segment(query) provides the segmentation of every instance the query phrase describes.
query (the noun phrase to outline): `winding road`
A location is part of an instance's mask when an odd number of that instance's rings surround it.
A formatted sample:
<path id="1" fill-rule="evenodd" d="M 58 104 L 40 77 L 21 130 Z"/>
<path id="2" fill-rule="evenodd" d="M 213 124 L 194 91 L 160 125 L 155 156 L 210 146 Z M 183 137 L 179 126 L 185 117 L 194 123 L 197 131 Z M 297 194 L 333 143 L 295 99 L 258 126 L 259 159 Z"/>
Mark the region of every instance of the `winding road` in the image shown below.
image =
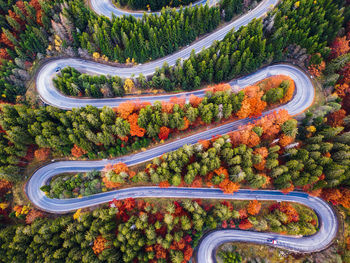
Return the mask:
<path id="1" fill-rule="evenodd" d="M 278 0 L 263 0 L 258 6 L 251 11 L 223 27 L 191 45 L 163 58 L 144 64 L 132 67 L 117 67 L 80 59 L 73 58 L 52 60 L 43 66 L 42 66 L 37 75 L 36 82 L 36 87 L 40 97 L 46 104 L 65 109 L 71 109 L 77 107 L 81 107 L 89 104 L 100 108 L 106 105 L 111 106 L 116 106 L 123 101 L 137 99 L 137 97 L 128 98 L 100 99 L 87 99 L 68 97 L 62 94 L 55 88 L 52 80 L 57 74 L 56 70 L 58 67 L 63 68 L 68 66 L 73 67 L 82 72 L 93 74 L 99 74 L 124 77 L 138 76 L 140 73 L 145 76 L 149 76 L 153 74 L 157 68 L 161 68 L 166 61 L 170 67 L 174 65 L 179 58 L 184 59 L 188 58 L 193 50 L 197 53 L 203 49 L 211 46 L 213 42 L 222 40 L 229 31 L 233 29 L 238 29 L 242 26 L 246 25 L 255 18 L 263 17 L 272 7 L 277 4 Z M 154 97 L 153 100 L 164 100 L 174 96 L 167 95 Z M 151 101 L 152 97 L 147 97 L 147 101 Z M 106 0 L 102 1 L 103 2 L 110 3 Z M 175 96 L 181 96 L 184 94 L 179 94 Z M 189 92 L 188 95 L 195 92 Z M 140 97 L 141 100 L 146 97 Z"/>
<path id="2" fill-rule="evenodd" d="M 79 209 L 105 203 L 114 198 L 121 199 L 133 197 L 204 198 L 219 199 L 272 200 L 298 202 L 314 209 L 319 218 L 320 228 L 316 234 L 308 237 L 291 237 L 275 234 L 235 230 L 220 230 L 211 232 L 203 238 L 198 248 L 197 259 L 199 263 L 215 262 L 214 253 L 218 246 L 225 242 L 239 241 L 269 244 L 266 239 L 273 238 L 277 240 L 276 246 L 290 250 L 304 252 L 315 252 L 323 249 L 331 243 L 337 232 L 337 221 L 335 213 L 329 205 L 321 199 L 309 196 L 305 193 L 293 192 L 286 195 L 278 191 L 246 190 L 240 190 L 233 195 L 224 194 L 221 190 L 209 188 L 179 188 L 137 187 L 112 191 L 74 199 L 51 199 L 45 196 L 40 187 L 48 183 L 56 174 L 71 172 L 84 172 L 92 170 L 101 170 L 109 163 L 123 162 L 129 166 L 135 165 L 150 160 L 167 152 L 175 150 L 185 144 L 192 144 L 197 142 L 198 138 L 209 139 L 214 135 L 225 134 L 252 120 L 244 119 L 216 127 L 206 131 L 156 147 L 147 151 L 111 160 L 89 161 L 66 161 L 54 162 L 42 167 L 35 172 L 26 185 L 25 189 L 28 197 L 35 206 L 45 211 L 53 213 L 65 213 Z M 141 65 L 129 68 L 122 68 L 110 66 L 75 58 L 53 60 L 43 66 L 38 73 L 36 86 L 40 96 L 45 103 L 63 109 L 69 109 L 91 105 L 101 108 L 105 106 L 118 106 L 122 101 L 139 99 L 153 102 L 159 100 L 167 100 L 175 95 L 103 99 L 84 99 L 65 96 L 54 88 L 52 80 L 56 74 L 56 68 L 70 66 L 87 73 L 94 74 L 116 75 L 129 78 L 132 74 L 137 75 L 141 73 L 146 76 L 150 75 L 165 62 L 173 66 L 178 58 L 187 59 L 193 49 L 197 53 L 211 45 L 214 41 L 223 39 L 226 34 L 234 28 L 239 28 L 249 23 L 252 19 L 264 16 L 271 7 L 277 4 L 278 0 L 264 0 L 253 10 L 190 46 L 164 58 Z M 301 70 L 289 64 L 279 64 L 266 67 L 250 75 L 230 82 L 231 85 L 238 85 L 242 88 L 272 75 L 285 75 L 290 77 L 295 81 L 296 87 L 295 95 L 291 101 L 279 108 L 287 109 L 291 115 L 296 115 L 302 112 L 312 105 L 315 93 L 312 83 L 307 75 Z M 120 11 L 107 0 L 91 0 L 91 4 L 97 13 L 111 17 L 111 13 L 121 15 Z M 193 93 L 199 96 L 204 96 L 204 90 L 177 94 L 176 96 L 188 96 Z M 267 110 L 264 115 L 272 112 Z"/>
<path id="3" fill-rule="evenodd" d="M 112 18 L 112 15 L 117 16 L 115 17 L 126 15 L 124 16 L 128 16 L 130 15 L 135 17 L 136 18 L 142 18 L 145 13 L 149 15 L 154 14 L 156 15 L 160 13 L 160 12 L 135 11 L 129 11 L 122 9 L 119 8 L 112 3 L 111 0 L 90 0 L 90 4 L 93 10 L 99 15 L 103 15 L 107 17 Z M 202 4 L 206 4 L 208 0 L 200 0 L 192 3 L 192 6 L 200 5 Z M 175 8 L 178 10 L 182 7 L 178 7 L 180 8 Z"/>

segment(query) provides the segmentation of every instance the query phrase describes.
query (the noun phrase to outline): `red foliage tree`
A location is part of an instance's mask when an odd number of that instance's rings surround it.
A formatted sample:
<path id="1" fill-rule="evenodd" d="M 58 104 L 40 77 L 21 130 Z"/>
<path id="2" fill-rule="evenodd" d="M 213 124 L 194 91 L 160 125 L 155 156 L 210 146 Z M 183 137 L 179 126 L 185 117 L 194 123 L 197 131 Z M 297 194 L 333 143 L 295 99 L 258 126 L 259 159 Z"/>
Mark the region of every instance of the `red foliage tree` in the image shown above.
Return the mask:
<path id="1" fill-rule="evenodd" d="M 12 185 L 11 183 L 5 180 L 1 180 L 0 178 L 0 197 L 3 196 L 11 189 Z"/>
<path id="2" fill-rule="evenodd" d="M 159 183 L 159 187 L 162 188 L 166 188 L 170 187 L 170 183 L 167 181 L 163 181 Z"/>
<path id="3" fill-rule="evenodd" d="M 37 218 L 42 218 L 44 217 L 44 213 L 40 211 L 35 209 L 31 209 L 29 213 L 26 216 L 25 222 L 28 224 L 30 224 Z"/>
<path id="4" fill-rule="evenodd" d="M 322 191 L 322 198 L 323 198 L 327 201 L 332 203 L 333 205 L 337 205 L 339 204 L 342 197 L 342 195 L 339 189 L 333 188 L 324 188 Z"/>
<path id="5" fill-rule="evenodd" d="M 284 213 L 288 216 L 288 222 L 298 222 L 299 220 L 299 215 L 295 208 L 289 203 L 285 202 L 281 202 L 279 206 L 279 210 Z"/>
<path id="6" fill-rule="evenodd" d="M 136 202 L 134 198 L 128 198 L 124 200 L 124 208 L 126 211 L 130 211 L 134 209 L 133 208 L 136 206 Z"/>
<path id="7" fill-rule="evenodd" d="M 346 36 L 342 36 L 344 37 L 338 37 L 335 39 L 331 45 L 331 56 L 334 58 L 345 54 L 349 52 L 350 51 L 349 40 L 346 39 Z"/>
<path id="8" fill-rule="evenodd" d="M 246 230 L 252 228 L 253 226 L 248 219 L 245 219 L 241 221 L 239 225 L 239 228 L 243 230 Z"/>
<path id="9" fill-rule="evenodd" d="M 346 111 L 344 109 L 340 109 L 340 110 L 333 112 L 327 115 L 327 124 L 333 127 L 342 126 L 344 125 L 344 119 L 346 116 Z"/>

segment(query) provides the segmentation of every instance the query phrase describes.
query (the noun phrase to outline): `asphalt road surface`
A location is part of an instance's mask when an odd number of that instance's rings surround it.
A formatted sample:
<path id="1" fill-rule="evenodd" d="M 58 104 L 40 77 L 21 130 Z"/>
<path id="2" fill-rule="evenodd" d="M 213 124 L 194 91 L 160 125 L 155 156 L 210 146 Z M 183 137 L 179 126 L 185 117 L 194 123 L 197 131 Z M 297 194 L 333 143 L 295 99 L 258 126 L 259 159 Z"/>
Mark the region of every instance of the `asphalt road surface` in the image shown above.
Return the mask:
<path id="1" fill-rule="evenodd" d="M 97 14 L 106 16 L 107 17 L 112 18 L 112 15 L 116 16 L 116 17 L 125 15 L 126 16 L 133 16 L 136 18 L 142 18 L 144 14 L 144 13 L 152 15 L 158 15 L 160 12 L 135 11 L 129 11 L 122 9 L 119 8 L 112 3 L 111 0 L 90 0 L 90 3 L 92 8 Z M 196 1 L 191 5 L 194 6 L 203 4 L 206 4 L 207 0 L 198 0 L 200 1 Z M 178 10 L 181 8 L 175 8 Z"/>

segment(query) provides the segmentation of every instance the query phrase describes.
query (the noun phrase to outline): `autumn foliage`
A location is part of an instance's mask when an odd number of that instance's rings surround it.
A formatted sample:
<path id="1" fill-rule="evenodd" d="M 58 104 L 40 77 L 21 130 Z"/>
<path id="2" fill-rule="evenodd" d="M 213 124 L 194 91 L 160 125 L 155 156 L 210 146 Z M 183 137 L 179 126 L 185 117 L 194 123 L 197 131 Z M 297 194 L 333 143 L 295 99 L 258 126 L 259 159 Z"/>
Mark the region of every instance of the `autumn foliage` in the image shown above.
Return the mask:
<path id="1" fill-rule="evenodd" d="M 252 223 L 247 219 L 245 219 L 241 221 L 239 225 L 239 228 L 243 230 L 245 230 L 249 229 L 253 227 Z"/>
<path id="2" fill-rule="evenodd" d="M 26 214 L 26 218 L 25 220 L 27 224 L 31 224 L 36 218 L 42 218 L 44 217 L 44 213 L 40 211 L 35 209 L 31 209 L 27 215 Z"/>
<path id="3" fill-rule="evenodd" d="M 340 109 L 340 110 L 333 112 L 327 115 L 327 124 L 333 127 L 342 126 L 344 125 L 344 119 L 346 116 L 346 111 L 344 109 Z"/>
<path id="4" fill-rule="evenodd" d="M 213 86 L 209 86 L 206 90 L 206 91 L 215 93 L 216 92 L 223 91 L 227 91 L 231 90 L 231 86 L 229 84 L 225 83 L 221 83 Z"/>
<path id="5" fill-rule="evenodd" d="M 0 196 L 3 196 L 4 195 L 11 189 L 12 185 L 11 183 L 5 180 L 1 180 L 0 178 Z"/>
<path id="6" fill-rule="evenodd" d="M 323 61 L 319 64 L 314 64 L 308 67 L 308 69 L 311 75 L 316 76 L 314 77 L 318 77 L 321 76 L 322 72 L 325 68 L 326 67 L 326 63 Z"/>
<path id="7" fill-rule="evenodd" d="M 78 158 L 87 153 L 85 150 L 79 147 L 75 144 L 74 145 L 74 146 L 71 150 L 71 152 L 73 156 Z"/>
<path id="8" fill-rule="evenodd" d="M 261 207 L 261 203 L 259 201 L 255 200 L 251 201 L 250 201 L 247 208 L 247 212 L 251 215 L 257 215 L 260 211 Z"/>
<path id="9" fill-rule="evenodd" d="M 240 109 L 237 113 L 238 118 L 243 119 L 243 118 L 252 117 L 260 117 L 265 107 L 266 109 L 267 103 L 261 99 L 264 93 L 258 86 L 250 86 L 244 89 L 245 97 L 242 103 L 242 105 Z"/>
<path id="10" fill-rule="evenodd" d="M 92 248 L 95 254 L 97 255 L 101 253 L 105 248 L 108 248 L 105 245 L 107 241 L 107 240 L 100 235 L 94 240 L 94 244 Z"/>
<path id="11" fill-rule="evenodd" d="M 120 104 L 119 105 L 116 110 L 117 110 L 117 112 L 122 118 L 127 119 L 132 112 L 133 114 L 133 112 L 135 108 L 135 103 L 130 101 L 125 101 L 127 102 L 123 102 Z"/>
<path id="12" fill-rule="evenodd" d="M 240 187 L 240 185 L 229 180 L 229 179 L 225 179 L 219 184 L 219 188 L 226 194 L 233 194 L 233 193 L 238 191 Z"/>
<path id="13" fill-rule="evenodd" d="M 50 153 L 50 148 L 40 148 L 37 150 L 35 150 L 34 154 L 35 158 L 39 161 L 43 161 L 47 159 L 49 157 Z"/>
<path id="14" fill-rule="evenodd" d="M 189 98 L 189 101 L 192 106 L 196 108 L 197 108 L 200 103 L 202 102 L 203 98 L 199 97 L 198 97 L 195 95 L 191 94 Z"/>
<path id="15" fill-rule="evenodd" d="M 159 139 L 164 140 L 166 140 L 168 138 L 170 131 L 170 129 L 164 126 L 163 125 L 160 129 L 160 131 L 158 135 Z"/>
<path id="16" fill-rule="evenodd" d="M 350 51 L 349 40 L 345 38 L 347 37 L 345 36 L 341 37 L 337 37 L 333 42 L 331 45 L 331 56 L 334 58 L 338 57 L 347 53 Z"/>
<path id="17" fill-rule="evenodd" d="M 349 209 L 350 209 L 350 189 L 344 188 L 337 189 L 335 188 L 324 188 L 322 191 L 322 196 L 325 200 L 330 202 L 334 205 L 341 205 L 346 208 Z"/>
<path id="18" fill-rule="evenodd" d="M 129 116 L 128 117 L 128 121 L 130 124 L 130 135 L 133 136 L 143 137 L 146 131 L 144 128 L 139 127 L 138 122 L 137 124 L 138 119 L 138 115 L 135 113 Z"/>

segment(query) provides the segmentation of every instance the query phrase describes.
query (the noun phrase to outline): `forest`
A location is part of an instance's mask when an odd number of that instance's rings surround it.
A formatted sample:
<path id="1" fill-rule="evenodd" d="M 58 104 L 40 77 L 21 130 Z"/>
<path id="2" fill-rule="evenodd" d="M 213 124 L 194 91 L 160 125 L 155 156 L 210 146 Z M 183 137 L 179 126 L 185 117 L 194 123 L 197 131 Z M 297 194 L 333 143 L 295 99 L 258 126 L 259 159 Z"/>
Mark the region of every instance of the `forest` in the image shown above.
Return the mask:
<path id="1" fill-rule="evenodd" d="M 64 216 L 54 219 L 37 219 L 31 225 L 13 226 L 0 231 L 0 242 L 4 245 L 0 246 L 0 260 L 4 262 L 8 261 L 17 262 L 28 261 L 35 262 L 46 260 L 57 262 L 64 260 L 71 262 L 132 262 L 135 258 L 140 262 L 163 262 L 168 258 L 174 263 L 179 263 L 189 260 L 192 256 L 193 250 L 205 230 L 219 228 L 236 227 L 240 229 L 255 229 L 261 231 L 283 232 L 295 235 L 300 234 L 311 234 L 316 231 L 317 223 L 317 217 L 313 211 L 298 204 L 251 201 L 242 202 L 236 201 L 224 201 L 213 203 L 203 200 L 187 200 L 167 201 L 159 208 L 159 203 L 152 200 L 134 199 L 130 198 L 125 200 L 112 200 L 108 208 L 97 209 L 92 212 L 84 212 L 79 210 L 72 216 Z"/>
<path id="2" fill-rule="evenodd" d="M 205 187 L 214 186 L 220 188 L 223 192 L 232 194 L 241 187 L 255 189 L 272 187 L 288 193 L 297 188 L 317 196 L 333 191 L 338 187 L 345 187 L 350 186 L 350 154 L 350 132 L 342 133 L 344 127 L 330 123 L 317 123 L 315 119 L 306 129 L 307 137 L 303 142 L 295 141 L 295 137 L 298 132 L 296 120 L 292 119 L 283 111 L 262 118 L 254 124 L 245 127 L 240 131 L 235 131 L 221 137 L 206 141 L 202 141 L 194 145 L 185 145 L 176 151 L 164 154 L 160 158 L 156 158 L 142 170 L 136 171 L 122 163 L 107 166 L 99 178 L 94 178 L 94 184 L 100 187 L 102 185 L 108 189 L 117 189 L 126 184 L 130 185 L 145 184 L 158 185 L 162 187 L 176 186 Z M 54 185 L 54 192 L 59 193 L 63 196 L 71 197 L 76 187 L 67 188 L 64 184 Z M 340 201 L 344 207 L 349 207 L 349 190 L 341 188 L 342 197 Z M 52 189 L 46 186 L 42 189 L 48 193 Z M 294 142 L 296 147 L 290 147 Z M 331 113 L 328 118 L 332 120 Z"/>
<path id="3" fill-rule="evenodd" d="M 11 181 L 20 179 L 21 167 L 25 166 L 29 158 L 35 157 L 29 152 L 42 151 L 47 148 L 46 154 L 51 151 L 62 156 L 72 155 L 78 157 L 85 155 L 90 159 L 113 157 L 119 156 L 133 150 L 138 150 L 149 145 L 151 141 L 167 139 L 170 133 L 188 130 L 190 125 L 194 127 L 230 118 L 242 119 L 251 116 L 259 116 L 264 109 L 274 105 L 274 101 L 264 101 L 263 99 L 269 100 L 268 94 L 277 89 L 282 89 L 280 104 L 289 101 L 294 93 L 294 83 L 286 77 L 281 77 L 267 85 L 246 87 L 243 91 L 233 92 L 229 85 L 220 85 L 212 87 L 204 98 L 192 96 L 189 103 L 185 104 L 185 99 L 175 97 L 168 102 L 157 102 L 151 107 L 150 103 L 124 102 L 114 109 L 107 107 L 100 109 L 90 106 L 69 111 L 64 111 L 50 106 L 33 109 L 23 105 L 4 105 L 0 117 L 0 124 L 3 131 L 0 135 L 2 145 L 1 150 L 2 159 L 0 168 L 3 173 L 0 177 Z"/>
<path id="4" fill-rule="evenodd" d="M 134 10 L 147 10 L 156 11 L 160 10 L 164 7 L 173 7 L 186 6 L 190 4 L 196 2 L 192 0 L 177 0 L 173 1 L 165 0 L 160 1 L 156 0 L 145 2 L 146 1 L 134 0 L 118 0 L 116 1 L 115 1 L 117 6 L 127 7 Z"/>

